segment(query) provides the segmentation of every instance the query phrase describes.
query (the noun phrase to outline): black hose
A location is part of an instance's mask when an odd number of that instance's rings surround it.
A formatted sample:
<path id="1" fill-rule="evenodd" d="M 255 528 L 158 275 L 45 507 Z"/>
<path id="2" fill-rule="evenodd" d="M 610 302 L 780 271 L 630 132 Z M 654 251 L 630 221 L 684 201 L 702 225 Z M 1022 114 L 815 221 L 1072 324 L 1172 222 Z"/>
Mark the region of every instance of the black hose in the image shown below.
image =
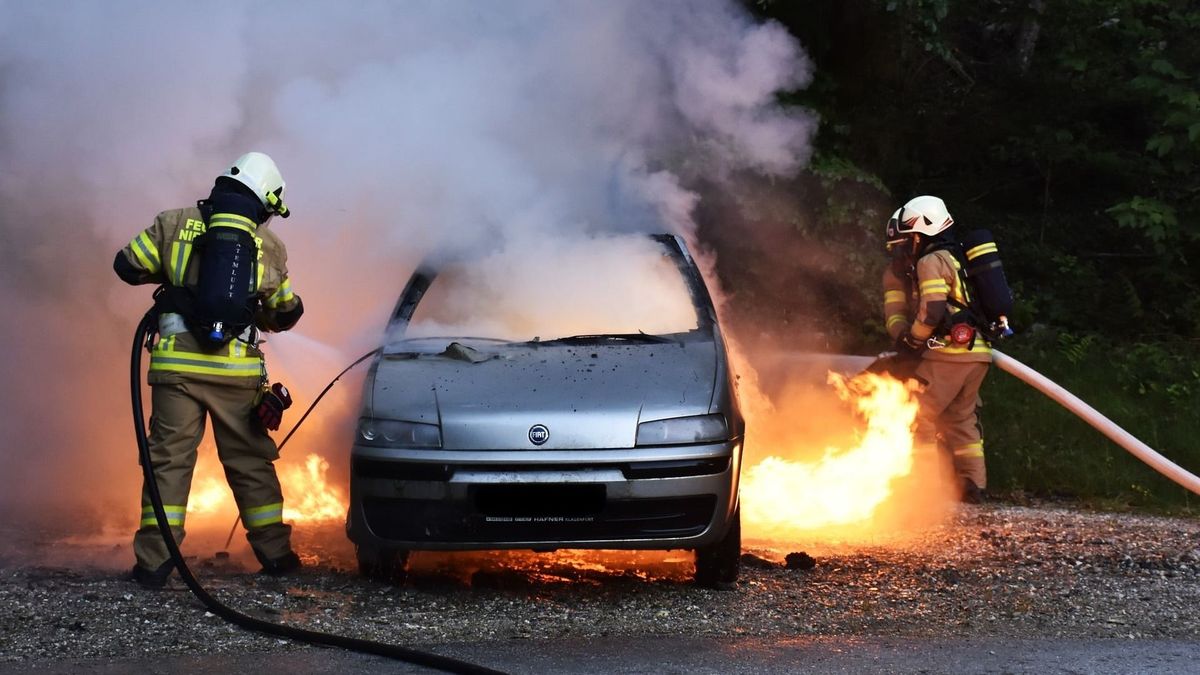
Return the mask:
<path id="1" fill-rule="evenodd" d="M 143 317 L 139 324 L 133 341 L 130 378 L 133 419 L 143 474 L 159 530 L 173 562 L 181 578 L 193 594 L 212 613 L 240 627 L 278 637 L 319 645 L 334 647 L 391 658 L 452 673 L 496 675 L 502 672 L 482 666 L 432 653 L 379 642 L 318 632 L 257 619 L 237 611 L 219 602 L 202 587 L 186 565 L 169 526 L 152 466 L 143 410 L 141 372 L 141 356 L 143 345 L 156 328 L 158 314 L 153 309 Z"/>
<path id="2" fill-rule="evenodd" d="M 364 354 L 339 373 L 336 377 L 331 380 L 310 405 L 302 416 L 279 444 L 278 448 L 281 452 L 283 448 L 304 422 L 315 407 L 338 380 L 350 370 L 368 358 L 380 352 L 383 348 L 376 348 Z"/>
<path id="3" fill-rule="evenodd" d="M 356 366 L 368 358 L 380 352 L 382 347 L 367 352 L 349 365 L 330 381 L 309 406 L 301 417 L 284 438 L 278 445 L 278 451 L 282 451 L 284 447 L 302 425 L 309 415 L 326 394 L 339 379 Z M 225 544 L 226 551 L 231 543 L 240 519 L 240 515 L 235 518 Z"/>

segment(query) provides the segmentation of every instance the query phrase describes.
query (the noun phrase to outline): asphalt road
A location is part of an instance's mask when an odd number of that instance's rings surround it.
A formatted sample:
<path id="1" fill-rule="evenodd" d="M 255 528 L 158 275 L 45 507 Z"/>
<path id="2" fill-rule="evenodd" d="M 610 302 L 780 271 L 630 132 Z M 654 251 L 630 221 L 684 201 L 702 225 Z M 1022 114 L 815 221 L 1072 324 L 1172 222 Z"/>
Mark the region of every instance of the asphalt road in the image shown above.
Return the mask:
<path id="1" fill-rule="evenodd" d="M 793 672 L 832 673 L 1084 673 L 1097 675 L 1111 673 L 1196 673 L 1200 642 L 1175 640 L 1054 639 L 1050 640 L 972 639 L 952 640 L 863 638 L 838 636 L 808 639 L 656 638 L 618 638 L 583 640 L 515 640 L 431 646 L 439 653 L 511 673 L 656 673 L 743 674 Z M 170 656 L 0 664 L 0 673 L 207 673 L 253 672 L 257 675 L 276 673 L 310 673 L 326 675 L 357 673 L 426 673 L 435 671 L 382 658 L 329 649 L 307 649 L 284 653 Z"/>

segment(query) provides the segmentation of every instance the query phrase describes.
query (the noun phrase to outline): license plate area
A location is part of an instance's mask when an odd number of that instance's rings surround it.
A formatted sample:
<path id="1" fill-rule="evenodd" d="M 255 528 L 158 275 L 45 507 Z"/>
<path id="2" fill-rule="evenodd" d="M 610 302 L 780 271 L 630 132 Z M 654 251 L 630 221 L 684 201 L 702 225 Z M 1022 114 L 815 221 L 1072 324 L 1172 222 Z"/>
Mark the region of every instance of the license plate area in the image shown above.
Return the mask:
<path id="1" fill-rule="evenodd" d="M 479 485 L 473 487 L 473 500 L 477 513 L 489 517 L 538 518 L 573 518 L 597 516 L 604 510 L 606 499 L 606 486 L 602 484 L 577 484 L 525 484 Z"/>

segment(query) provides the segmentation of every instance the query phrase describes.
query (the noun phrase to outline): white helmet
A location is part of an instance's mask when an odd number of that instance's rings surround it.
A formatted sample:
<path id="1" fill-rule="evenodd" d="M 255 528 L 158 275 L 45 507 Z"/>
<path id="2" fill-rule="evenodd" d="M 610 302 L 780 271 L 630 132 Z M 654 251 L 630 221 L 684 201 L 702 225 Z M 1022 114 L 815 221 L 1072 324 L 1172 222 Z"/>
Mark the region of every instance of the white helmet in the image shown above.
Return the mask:
<path id="1" fill-rule="evenodd" d="M 905 235 L 918 234 L 932 237 L 948 229 L 955 223 L 949 213 L 943 200 L 935 196 L 923 195 L 912 199 L 894 213 L 889 221 L 887 235 L 889 240 Z"/>
<path id="2" fill-rule="evenodd" d="M 251 189 L 270 213 L 275 213 L 286 219 L 290 214 L 282 199 L 285 183 L 274 161 L 266 153 L 250 152 L 238 158 L 234 163 L 222 176 L 234 179 Z"/>

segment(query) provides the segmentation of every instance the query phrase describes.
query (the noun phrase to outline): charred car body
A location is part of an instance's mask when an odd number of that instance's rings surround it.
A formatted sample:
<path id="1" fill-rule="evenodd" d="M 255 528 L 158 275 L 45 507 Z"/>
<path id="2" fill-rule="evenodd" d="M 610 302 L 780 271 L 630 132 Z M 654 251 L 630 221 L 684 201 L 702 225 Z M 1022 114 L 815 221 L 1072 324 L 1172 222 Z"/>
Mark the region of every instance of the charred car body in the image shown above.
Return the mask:
<path id="1" fill-rule="evenodd" d="M 386 346 L 370 368 L 352 454 L 351 499 L 347 528 L 364 575 L 383 578 L 401 574 L 410 550 L 603 548 L 612 549 L 695 549 L 697 582 L 711 587 L 731 584 L 736 578 L 740 544 L 738 484 L 744 423 L 739 413 L 726 352 L 709 293 L 681 238 L 667 235 L 620 237 L 612 260 L 643 265 L 629 274 L 609 270 L 629 282 L 629 296 L 616 299 L 597 312 L 578 289 L 554 289 L 571 299 L 557 314 L 581 313 L 604 326 L 580 333 L 569 318 L 554 317 L 555 326 L 514 325 L 513 313 L 540 313 L 541 302 L 516 310 L 502 306 L 509 294 L 495 277 L 521 276 L 504 270 L 481 284 L 473 265 L 422 265 L 410 279 L 392 313 Z M 479 316 L 490 312 L 510 317 L 504 326 Z M 641 304 L 641 315 L 608 319 Z M 541 293 L 555 280 L 542 278 L 535 284 Z M 463 305 L 463 296 L 491 295 Z M 597 283 L 620 285 L 615 275 Z"/>

